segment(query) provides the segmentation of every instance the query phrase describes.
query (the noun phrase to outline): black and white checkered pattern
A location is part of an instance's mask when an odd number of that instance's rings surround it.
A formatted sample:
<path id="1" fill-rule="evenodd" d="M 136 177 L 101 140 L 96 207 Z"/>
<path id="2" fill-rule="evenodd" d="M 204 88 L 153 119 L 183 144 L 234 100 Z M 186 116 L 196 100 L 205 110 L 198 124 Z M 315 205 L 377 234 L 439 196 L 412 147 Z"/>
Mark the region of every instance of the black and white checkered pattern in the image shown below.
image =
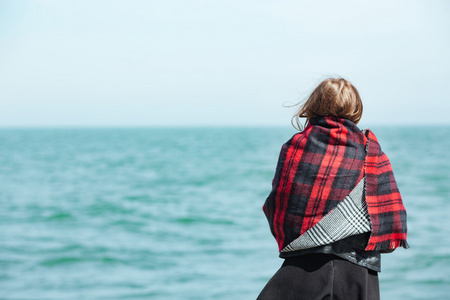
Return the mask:
<path id="1" fill-rule="evenodd" d="M 347 237 L 358 234 L 371 231 L 371 224 L 367 206 L 364 197 L 365 179 L 364 177 L 342 202 L 315 225 L 284 248 L 281 252 L 288 252 L 316 247 L 329 244 Z"/>

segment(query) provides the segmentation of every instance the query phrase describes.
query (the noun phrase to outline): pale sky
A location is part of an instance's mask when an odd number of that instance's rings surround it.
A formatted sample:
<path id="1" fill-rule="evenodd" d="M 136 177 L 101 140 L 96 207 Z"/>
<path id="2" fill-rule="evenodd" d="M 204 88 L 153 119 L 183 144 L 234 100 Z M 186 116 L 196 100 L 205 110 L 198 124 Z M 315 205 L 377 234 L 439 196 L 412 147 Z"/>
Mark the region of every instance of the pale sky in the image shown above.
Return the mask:
<path id="1" fill-rule="evenodd" d="M 361 124 L 450 124 L 450 1 L 442 0 L 404 1 L 344 1 L 188 0 L 134 1 L 58 0 L 10 1 L 0 0 L 0 127 L 95 126 L 254 126 L 264 125 L 289 126 L 294 109 L 283 107 L 301 100 L 323 79 L 329 76 L 341 76 L 349 80 L 358 88 L 364 104 L 364 112 Z"/>

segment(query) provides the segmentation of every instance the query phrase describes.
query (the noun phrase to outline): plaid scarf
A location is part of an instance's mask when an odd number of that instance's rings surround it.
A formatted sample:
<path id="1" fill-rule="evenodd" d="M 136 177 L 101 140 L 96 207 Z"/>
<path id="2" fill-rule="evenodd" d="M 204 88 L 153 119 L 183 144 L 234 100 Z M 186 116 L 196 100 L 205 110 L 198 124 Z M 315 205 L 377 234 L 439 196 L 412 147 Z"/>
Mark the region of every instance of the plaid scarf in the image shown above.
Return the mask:
<path id="1" fill-rule="evenodd" d="M 272 190 L 262 208 L 269 222 L 270 228 L 277 241 L 280 251 L 315 225 L 340 204 L 365 177 L 365 200 L 371 223 L 371 235 L 365 251 L 380 251 L 402 247 L 407 248 L 406 235 L 406 212 L 387 156 L 383 153 L 375 136 L 369 129 L 363 132 L 351 121 L 331 116 L 312 118 L 302 132 L 296 134 L 282 147 L 272 185 Z"/>

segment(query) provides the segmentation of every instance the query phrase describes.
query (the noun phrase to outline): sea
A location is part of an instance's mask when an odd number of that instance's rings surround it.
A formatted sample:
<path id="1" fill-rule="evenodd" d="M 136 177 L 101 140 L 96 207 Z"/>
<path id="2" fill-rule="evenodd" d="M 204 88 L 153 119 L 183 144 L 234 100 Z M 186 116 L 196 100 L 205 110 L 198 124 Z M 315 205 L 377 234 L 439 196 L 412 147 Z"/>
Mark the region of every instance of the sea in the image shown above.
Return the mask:
<path id="1" fill-rule="evenodd" d="M 294 135 L 295 130 L 287 127 L 161 128 L 0 128 L 0 299 L 156 299 L 160 300 L 175 299 L 254 299 L 283 263 L 261 207 L 269 193 L 281 145 Z M 392 253 L 382 255 L 382 270 L 379 274 L 381 299 L 450 299 L 450 125 L 440 126 L 385 126 L 371 127 L 391 161 L 396 179 L 408 214 L 408 240 L 411 249 L 398 249 Z"/>

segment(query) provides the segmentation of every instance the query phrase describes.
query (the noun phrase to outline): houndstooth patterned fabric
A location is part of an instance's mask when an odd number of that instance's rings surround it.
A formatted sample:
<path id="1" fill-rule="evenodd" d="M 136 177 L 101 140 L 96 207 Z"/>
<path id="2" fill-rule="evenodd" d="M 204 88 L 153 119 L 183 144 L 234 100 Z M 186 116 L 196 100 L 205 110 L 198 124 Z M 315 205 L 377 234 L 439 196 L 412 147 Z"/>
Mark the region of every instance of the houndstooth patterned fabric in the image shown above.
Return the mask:
<path id="1" fill-rule="evenodd" d="M 308 230 L 302 235 L 293 241 L 282 250 L 283 253 L 326 245 L 350 236 L 371 231 L 370 219 L 367 206 L 364 200 L 364 196 L 365 178 L 363 178 L 344 200 L 333 210 L 314 226 Z"/>

